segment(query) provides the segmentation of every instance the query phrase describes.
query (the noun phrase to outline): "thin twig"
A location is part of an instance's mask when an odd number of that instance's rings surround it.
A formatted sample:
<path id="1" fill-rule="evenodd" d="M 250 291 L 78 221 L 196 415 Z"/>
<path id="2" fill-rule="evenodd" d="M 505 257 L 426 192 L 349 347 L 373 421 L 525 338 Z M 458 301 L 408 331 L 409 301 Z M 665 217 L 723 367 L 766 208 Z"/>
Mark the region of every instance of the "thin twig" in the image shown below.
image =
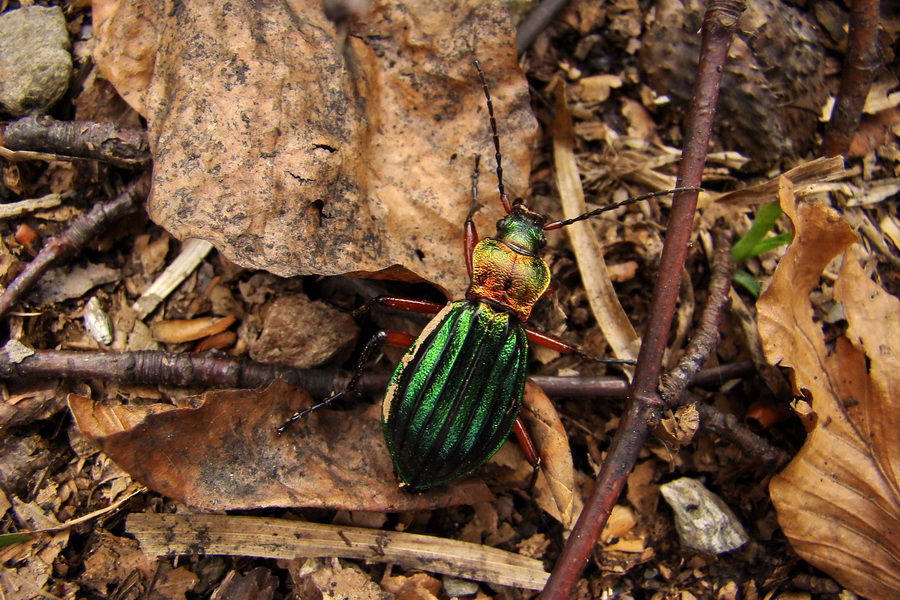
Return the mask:
<path id="1" fill-rule="evenodd" d="M 707 404 L 690 392 L 684 392 L 683 400 L 693 403 L 700 416 L 701 427 L 706 431 L 719 436 L 728 442 L 741 449 L 744 453 L 754 457 L 776 469 L 790 461 L 790 456 L 782 450 L 771 445 L 768 441 L 754 433 L 733 414 L 726 414 Z"/>
<path id="2" fill-rule="evenodd" d="M 879 0 L 853 0 L 850 4 L 849 30 L 847 44 L 847 48 L 838 95 L 826 133 L 824 145 L 825 156 L 834 156 L 848 152 L 852 137 L 858 127 L 864 105 L 876 71 L 882 62 L 878 50 Z"/>
<path id="3" fill-rule="evenodd" d="M 95 379 L 130 384 L 212 388 L 257 388 L 278 379 L 307 390 L 314 398 L 322 399 L 345 387 L 351 376 L 350 371 L 331 369 L 301 369 L 285 365 L 271 364 L 207 353 L 172 353 L 160 351 L 141 351 L 122 353 L 79 351 L 34 350 L 28 357 L 14 359 L 0 350 L 0 379 L 29 377 L 50 378 Z M 549 395 L 555 397 L 625 398 L 628 383 L 615 377 L 554 377 L 544 376 L 531 378 Z M 725 381 L 754 374 L 753 363 L 747 361 L 699 371 L 693 385 L 719 385 Z M 384 392 L 391 374 L 382 370 L 363 373 L 359 386 L 360 394 L 371 395 Z"/>
<path id="4" fill-rule="evenodd" d="M 696 329 L 687 347 L 684 355 L 673 369 L 660 378 L 659 392 L 666 407 L 672 407 L 699 371 L 701 366 L 714 350 L 718 341 L 722 313 L 729 303 L 729 294 L 734 267 L 727 235 L 722 231 L 715 231 L 715 255 L 707 298 Z"/>
<path id="5" fill-rule="evenodd" d="M 48 268 L 77 254 L 81 248 L 107 227 L 135 209 L 148 195 L 150 187 L 150 173 L 144 173 L 131 182 L 123 193 L 105 204 L 96 205 L 88 214 L 74 221 L 67 230 L 47 243 L 39 253 L 10 284 L 0 297 L 0 317 L 4 316 L 15 303 L 23 297 L 40 278 Z"/>
<path id="6" fill-rule="evenodd" d="M 77 122 L 57 121 L 45 115 L 38 116 L 30 115 L 7 124 L 3 132 L 4 145 L 9 149 L 49 153 L 65 156 L 101 160 L 121 167 L 145 169 L 150 163 L 151 158 L 146 133 L 141 130 L 123 129 L 111 123 Z"/>
<path id="7" fill-rule="evenodd" d="M 542 0 L 539 5 L 532 10 L 522 22 L 519 26 L 516 33 L 516 45 L 517 55 L 520 56 L 530 47 L 537 37 L 553 20 L 556 16 L 565 6 L 569 0 Z"/>
<path id="8" fill-rule="evenodd" d="M 559 558 L 542 596 L 543 600 L 562 600 L 570 596 L 581 573 L 592 553 L 597 540 L 650 432 L 651 425 L 657 422 L 662 404 L 657 391 L 662 358 L 674 313 L 681 275 L 687 252 L 698 192 L 692 191 L 675 194 L 657 282 L 650 308 L 650 317 L 636 367 L 631 397 L 627 400 L 623 416 L 595 485 Z M 712 0 L 704 17 L 700 62 L 685 134 L 684 152 L 679 168 L 677 186 L 682 187 L 696 187 L 700 185 L 723 68 L 738 19 L 744 8 L 743 2 Z"/>

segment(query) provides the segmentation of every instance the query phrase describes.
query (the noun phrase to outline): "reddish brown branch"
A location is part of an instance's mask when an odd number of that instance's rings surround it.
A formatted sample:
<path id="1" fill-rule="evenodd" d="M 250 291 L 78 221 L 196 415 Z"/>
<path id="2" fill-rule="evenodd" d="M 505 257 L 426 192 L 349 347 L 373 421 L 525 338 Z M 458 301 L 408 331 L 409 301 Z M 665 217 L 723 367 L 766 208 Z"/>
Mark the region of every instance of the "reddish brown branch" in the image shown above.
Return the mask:
<path id="1" fill-rule="evenodd" d="M 74 256 L 86 244 L 112 223 L 136 209 L 141 202 L 146 199 L 150 188 L 150 173 L 144 173 L 131 182 L 123 193 L 107 203 L 95 206 L 88 214 L 77 219 L 65 232 L 49 241 L 37 255 L 10 284 L 0 297 L 0 317 L 4 316 L 9 310 L 38 280 L 50 266 Z"/>
<path id="2" fill-rule="evenodd" d="M 878 50 L 879 0 L 853 0 L 850 4 L 849 30 L 846 53 L 838 95 L 826 133 L 824 145 L 825 156 L 834 156 L 848 152 L 852 137 L 858 127 L 864 105 L 876 71 L 882 62 Z"/>
<path id="3" fill-rule="evenodd" d="M 270 364 L 206 353 L 183 354 L 154 351 L 121 353 L 75 351 L 36 350 L 33 354 L 17 363 L 12 361 L 6 353 L 0 351 L 0 378 L 38 377 L 47 378 L 98 379 L 123 383 L 212 388 L 255 388 L 279 379 L 307 390 L 317 399 L 325 398 L 335 390 L 345 388 L 351 374 L 345 370 L 300 369 L 284 365 Z M 534 381 L 550 396 L 625 398 L 628 383 L 614 377 L 533 377 Z M 716 385 L 728 380 L 754 374 L 754 367 L 750 361 L 700 371 L 694 381 L 694 385 Z M 361 394 L 377 394 L 386 389 L 390 372 L 368 372 L 363 374 L 359 387 Z"/>
<path id="4" fill-rule="evenodd" d="M 660 266 L 660 273 L 651 303 L 649 321 L 638 359 L 631 395 L 626 402 L 625 410 L 601 471 L 578 520 L 555 566 L 542 595 L 543 600 L 562 600 L 570 596 L 633 466 L 641 448 L 648 438 L 651 426 L 658 421 L 661 401 L 657 391 L 662 358 L 674 313 L 681 275 L 687 253 L 697 197 L 697 191 L 679 193 L 675 195 Z M 700 185 L 722 73 L 734 30 L 744 6 L 743 2 L 712 0 L 704 18 L 700 60 L 686 131 L 685 144 L 676 184 L 680 187 L 696 187 Z"/>
<path id="5" fill-rule="evenodd" d="M 24 150 L 100 160 L 122 167 L 143 169 L 149 165 L 151 158 L 145 131 L 122 129 L 111 123 L 75 122 L 58 121 L 44 115 L 40 116 L 30 115 L 8 124 L 3 131 L 4 145 L 10 150 Z"/>

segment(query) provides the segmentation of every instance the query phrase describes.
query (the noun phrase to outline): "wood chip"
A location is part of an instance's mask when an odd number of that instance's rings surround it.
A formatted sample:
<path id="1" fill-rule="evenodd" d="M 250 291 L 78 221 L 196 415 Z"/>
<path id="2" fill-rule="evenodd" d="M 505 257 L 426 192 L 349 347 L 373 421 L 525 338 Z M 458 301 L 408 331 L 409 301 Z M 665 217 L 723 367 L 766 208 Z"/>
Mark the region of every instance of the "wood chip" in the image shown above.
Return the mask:
<path id="1" fill-rule="evenodd" d="M 135 514 L 128 516 L 127 531 L 138 540 L 143 551 L 150 555 L 203 554 L 288 559 L 332 556 L 381 562 L 495 584 L 535 590 L 542 589 L 549 575 L 544 570 L 541 562 L 512 553 L 481 545 L 420 535 L 267 518 L 213 515 Z"/>
<path id="2" fill-rule="evenodd" d="M 162 301 L 183 282 L 186 277 L 196 269 L 213 247 L 211 243 L 198 239 L 189 239 L 184 243 L 181 253 L 134 303 L 132 307 L 138 314 L 138 319 L 143 319 L 155 309 L 158 305 Z"/>
<path id="3" fill-rule="evenodd" d="M 0 219 L 5 219 L 18 216 L 23 214 L 51 208 L 58 206 L 62 200 L 61 194 L 50 194 L 43 197 L 23 200 L 22 201 L 0 204 Z"/>

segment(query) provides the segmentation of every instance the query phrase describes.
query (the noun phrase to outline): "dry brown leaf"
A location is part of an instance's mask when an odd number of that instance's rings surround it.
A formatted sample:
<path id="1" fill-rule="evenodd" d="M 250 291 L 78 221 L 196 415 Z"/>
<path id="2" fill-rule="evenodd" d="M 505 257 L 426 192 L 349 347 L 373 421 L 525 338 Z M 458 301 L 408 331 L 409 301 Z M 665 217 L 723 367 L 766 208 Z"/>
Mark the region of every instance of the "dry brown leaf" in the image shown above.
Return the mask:
<path id="1" fill-rule="evenodd" d="M 114 408 L 72 395 L 69 404 L 79 428 L 125 471 L 152 489 L 190 505 L 215 510 L 297 506 L 324 507 L 348 510 L 385 511 L 424 510 L 442 506 L 469 504 L 490 499 L 490 493 L 481 481 L 472 476 L 424 493 L 413 493 L 399 488 L 381 431 L 380 406 L 360 405 L 348 411 L 319 410 L 278 436 L 276 429 L 295 411 L 311 404 L 308 394 L 277 380 L 265 389 L 208 392 L 198 399 L 203 403 L 197 408 L 172 409 L 161 413 L 151 409 L 138 421 L 132 408 Z"/>
<path id="2" fill-rule="evenodd" d="M 576 493 L 574 470 L 568 438 L 558 414 L 552 403 L 539 387 L 527 380 L 522 414 L 532 438 L 538 450 L 541 461 L 541 477 L 546 481 L 546 486 L 540 481 L 533 491 L 536 504 L 555 518 L 567 529 L 571 528 L 580 513 L 582 505 L 580 494 Z"/>
<path id="3" fill-rule="evenodd" d="M 393 594 L 397 600 L 437 600 L 443 587 L 439 580 L 425 573 L 417 573 L 410 576 L 396 576 L 384 577 L 380 582 L 382 587 Z"/>
<path id="4" fill-rule="evenodd" d="M 272 575 L 269 569 L 262 567 L 257 567 L 245 575 L 233 570 L 228 573 L 214 593 L 210 596 L 210 600 L 228 600 L 235 599 L 258 600 L 270 600 L 275 596 L 275 591 L 279 586 L 280 582 L 278 578 Z"/>
<path id="5" fill-rule="evenodd" d="M 70 530 L 55 530 L 51 535 L 38 536 L 20 543 L 0 547 L 0 564 L 4 565 L 0 574 L 5 575 L 14 573 L 37 588 L 41 588 L 48 583 L 54 572 L 54 565 L 58 564 L 60 554 L 64 552 L 70 540 Z M 16 521 L 31 530 L 52 529 L 60 524 L 51 510 L 46 507 L 38 505 L 36 501 L 24 502 L 14 496 L 9 498 Z M 23 597 L 22 591 L 9 590 L 5 577 L 0 576 L 0 596 L 14 598 Z"/>
<path id="6" fill-rule="evenodd" d="M 646 517 L 656 513 L 660 495 L 659 486 L 656 482 L 657 478 L 656 466 L 658 462 L 652 459 L 638 463 L 629 475 L 627 481 L 628 485 L 626 495 L 628 500 L 638 513 Z"/>
<path id="7" fill-rule="evenodd" d="M 574 468 L 568 439 L 558 414 L 551 401 L 536 384 L 527 379 L 521 415 L 541 461 L 541 465 L 534 487 L 530 492 L 536 505 L 567 528 L 572 526 L 582 507 L 582 501 L 576 489 Z M 520 485 L 532 478 L 534 471 L 514 436 L 510 438 L 490 460 L 487 465 L 498 465 L 506 468 L 493 474 L 500 484 Z M 494 521 L 491 535 L 496 535 L 497 527 Z"/>
<path id="8" fill-rule="evenodd" d="M 835 211 L 811 203 L 797 206 L 789 185 L 782 185 L 781 207 L 794 224 L 795 238 L 777 268 L 771 285 L 758 301 L 759 329 L 768 361 L 793 369 L 795 392 L 811 400 L 815 423 L 799 453 L 785 470 L 771 480 L 770 491 L 783 530 L 800 556 L 855 592 L 874 599 L 900 596 L 900 419 L 900 303 L 866 277 L 849 248 L 857 237 Z M 844 250 L 844 257 L 834 296 L 841 301 L 848 324 L 847 337 L 839 338 L 829 350 L 819 324 L 814 320 L 808 294 L 817 286 L 823 268 Z"/>
<path id="9" fill-rule="evenodd" d="M 351 567 L 344 568 L 337 558 L 329 559 L 308 559 L 298 573 L 302 579 L 298 586 L 299 596 L 303 598 L 324 598 L 328 597 L 351 598 L 362 600 L 390 600 L 393 596 L 386 592 L 365 574 Z"/>
<path id="10" fill-rule="evenodd" d="M 472 155 L 494 156 L 485 103 L 472 59 L 481 59 L 491 84 L 503 145 L 504 176 L 513 195 L 525 193 L 535 126 L 525 79 L 517 63 L 513 28 L 499 0 L 465 0 L 451 4 L 418 0 L 402 3 L 375 1 L 370 12 L 351 22 L 345 40 L 325 17 L 320 0 L 273 4 L 236 0 L 179 4 L 175 11 L 161 0 L 95 0 L 96 64 L 147 121 L 154 160 L 154 185 L 149 204 L 150 216 L 179 238 L 195 237 L 210 241 L 233 262 L 283 275 L 375 272 L 398 264 L 461 296 L 466 280 L 461 253 L 462 225 L 471 202 Z M 501 213 L 495 178 L 481 177 L 482 206 L 475 216 L 480 229 L 490 232 Z M 487 160 L 482 170 L 494 169 Z"/>
<path id="11" fill-rule="evenodd" d="M 617 541 L 628 534 L 638 523 L 637 517 L 633 509 L 624 505 L 615 505 L 612 510 L 605 526 L 601 534 L 601 540 L 603 544 L 608 544 L 613 540 Z"/>
<path id="12" fill-rule="evenodd" d="M 105 596 L 110 585 L 116 585 L 125 580 L 134 570 L 146 578 L 153 577 L 154 567 L 152 559 L 142 552 L 134 539 L 115 536 L 101 528 L 92 533 L 79 582 Z"/>

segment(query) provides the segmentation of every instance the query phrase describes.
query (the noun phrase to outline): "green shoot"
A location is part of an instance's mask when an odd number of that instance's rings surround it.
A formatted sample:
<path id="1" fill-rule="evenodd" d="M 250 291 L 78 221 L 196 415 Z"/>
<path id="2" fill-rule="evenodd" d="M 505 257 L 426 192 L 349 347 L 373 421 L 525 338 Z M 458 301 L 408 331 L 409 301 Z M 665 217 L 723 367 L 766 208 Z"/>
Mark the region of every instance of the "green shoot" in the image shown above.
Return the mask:
<path id="1" fill-rule="evenodd" d="M 791 233 L 782 233 L 766 237 L 774 226 L 782 211 L 779 202 L 773 201 L 759 210 L 749 231 L 732 247 L 732 258 L 736 264 L 789 243 L 791 239 Z M 760 289 L 759 282 L 749 273 L 745 271 L 737 271 L 733 278 L 736 283 L 743 287 L 755 297 L 759 297 Z"/>

